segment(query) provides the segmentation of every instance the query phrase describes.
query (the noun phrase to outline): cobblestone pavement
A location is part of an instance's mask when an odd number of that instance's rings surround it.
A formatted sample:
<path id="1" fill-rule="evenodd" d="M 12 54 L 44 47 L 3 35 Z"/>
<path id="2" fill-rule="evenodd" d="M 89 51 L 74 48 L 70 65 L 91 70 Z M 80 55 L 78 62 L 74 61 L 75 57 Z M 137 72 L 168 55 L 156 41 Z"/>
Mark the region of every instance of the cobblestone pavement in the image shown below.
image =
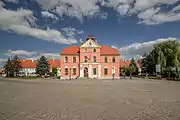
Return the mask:
<path id="1" fill-rule="evenodd" d="M 75 80 L 71 81 L 43 80 L 0 80 L 0 120 L 180 120 L 180 82 L 163 81 L 153 80 L 149 80 L 135 79 L 133 80 Z"/>

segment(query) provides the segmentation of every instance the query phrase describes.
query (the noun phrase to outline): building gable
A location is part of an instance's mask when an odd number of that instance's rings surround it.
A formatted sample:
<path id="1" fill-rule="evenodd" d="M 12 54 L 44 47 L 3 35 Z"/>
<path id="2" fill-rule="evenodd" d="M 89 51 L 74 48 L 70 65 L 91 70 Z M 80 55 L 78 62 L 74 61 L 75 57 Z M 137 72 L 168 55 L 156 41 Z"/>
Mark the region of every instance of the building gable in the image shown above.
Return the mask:
<path id="1" fill-rule="evenodd" d="M 80 46 L 81 48 L 90 47 L 94 48 L 95 46 L 95 48 L 100 47 L 94 40 L 90 39 L 88 40 Z"/>

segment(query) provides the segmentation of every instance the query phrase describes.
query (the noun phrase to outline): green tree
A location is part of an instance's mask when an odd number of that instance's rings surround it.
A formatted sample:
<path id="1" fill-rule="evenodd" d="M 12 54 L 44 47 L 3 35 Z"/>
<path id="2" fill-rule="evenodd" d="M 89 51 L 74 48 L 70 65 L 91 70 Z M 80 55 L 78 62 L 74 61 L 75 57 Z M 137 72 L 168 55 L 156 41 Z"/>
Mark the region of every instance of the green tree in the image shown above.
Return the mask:
<path id="1" fill-rule="evenodd" d="M 161 64 L 162 67 L 170 66 L 171 67 L 177 67 L 179 66 L 179 62 L 178 58 L 180 51 L 179 46 L 180 46 L 178 41 L 176 40 L 170 40 L 168 41 L 167 41 L 157 44 L 154 45 L 154 48 L 152 52 L 154 55 L 154 59 L 156 62 L 156 64 Z"/>
<path id="2" fill-rule="evenodd" d="M 138 69 L 135 62 L 134 58 L 133 57 L 129 66 L 129 72 L 135 75 L 136 74 L 138 74 Z"/>
<path id="3" fill-rule="evenodd" d="M 20 61 L 17 55 L 16 54 L 12 60 L 8 59 L 7 63 L 4 65 L 5 72 L 7 77 L 13 77 L 15 76 L 13 75 L 18 76 L 18 74 L 21 68 Z"/>
<path id="4" fill-rule="evenodd" d="M 155 62 L 153 61 L 153 57 L 152 53 L 150 53 L 146 56 L 144 56 L 144 59 L 143 57 L 141 64 L 143 74 L 144 73 L 146 73 L 146 72 L 150 74 L 153 74 L 155 71 Z"/>
<path id="5" fill-rule="evenodd" d="M 16 55 L 15 55 L 12 61 L 12 63 L 13 71 L 16 76 L 17 77 L 21 68 L 20 61 L 19 57 Z"/>
<path id="6" fill-rule="evenodd" d="M 56 76 L 57 74 L 57 69 L 58 68 L 54 67 L 52 69 L 53 76 Z"/>
<path id="7" fill-rule="evenodd" d="M 161 66 L 162 74 L 167 77 L 172 67 L 180 67 L 180 45 L 178 41 L 176 40 L 169 40 L 167 41 L 158 43 L 153 46 L 153 50 L 149 53 L 149 55 L 144 58 L 142 62 L 142 67 L 144 70 L 142 71 L 148 71 L 146 72 L 151 73 L 155 71 L 155 65 L 160 64 Z"/>
<path id="8" fill-rule="evenodd" d="M 47 58 L 45 56 L 41 56 L 39 60 L 38 61 L 37 65 L 36 66 L 36 73 L 41 76 L 44 75 L 48 74 L 49 72 L 49 66 Z"/>
<path id="9" fill-rule="evenodd" d="M 13 77 L 14 76 L 13 72 L 12 65 L 10 58 L 8 58 L 8 60 L 4 66 L 4 70 L 6 74 L 6 77 Z"/>

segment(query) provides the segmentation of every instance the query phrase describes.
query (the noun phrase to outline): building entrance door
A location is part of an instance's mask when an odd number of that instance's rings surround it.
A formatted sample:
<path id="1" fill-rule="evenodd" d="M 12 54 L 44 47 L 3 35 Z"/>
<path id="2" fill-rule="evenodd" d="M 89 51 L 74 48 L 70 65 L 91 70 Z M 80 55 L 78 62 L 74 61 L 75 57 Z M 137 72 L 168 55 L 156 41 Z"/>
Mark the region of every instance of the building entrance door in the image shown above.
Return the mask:
<path id="1" fill-rule="evenodd" d="M 86 66 L 84 69 L 84 77 L 88 77 L 88 68 Z"/>

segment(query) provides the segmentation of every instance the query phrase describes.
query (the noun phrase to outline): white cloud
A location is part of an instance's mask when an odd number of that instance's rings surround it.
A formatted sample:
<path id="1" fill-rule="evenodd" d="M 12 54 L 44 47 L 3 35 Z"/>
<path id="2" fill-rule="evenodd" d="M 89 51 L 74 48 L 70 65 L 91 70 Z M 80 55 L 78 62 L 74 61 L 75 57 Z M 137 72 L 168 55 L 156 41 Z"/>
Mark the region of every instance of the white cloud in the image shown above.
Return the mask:
<path id="1" fill-rule="evenodd" d="M 155 6 L 156 5 L 163 5 L 161 4 L 171 5 L 179 1 L 180 0 L 136 0 L 136 2 L 133 9 L 131 10 L 134 12 L 143 11 L 143 10 L 151 8 Z"/>
<path id="2" fill-rule="evenodd" d="M 54 20 L 58 20 L 58 18 L 53 14 L 47 11 L 42 11 L 41 13 L 44 18 L 50 18 Z"/>
<path id="3" fill-rule="evenodd" d="M 17 50 L 11 51 L 13 50 L 8 50 L 7 54 L 6 52 L 5 55 L 9 56 L 13 56 L 17 55 L 21 57 L 28 57 L 33 56 L 37 54 L 37 52 L 30 52 L 23 50 Z"/>
<path id="4" fill-rule="evenodd" d="M 9 31 L 14 32 L 21 35 L 26 35 L 37 38 L 43 40 L 49 41 L 61 44 L 72 44 L 77 43 L 76 39 L 71 37 L 66 38 L 60 31 L 52 29 L 42 30 L 44 29 L 34 28 L 37 26 L 35 22 L 36 18 L 33 16 L 33 12 L 29 10 L 23 9 L 22 8 L 17 10 L 17 11 L 8 10 L 4 8 L 3 7 L 0 11 L 0 27 L 1 29 Z"/>
<path id="5" fill-rule="evenodd" d="M 180 20 L 180 13 L 172 11 L 171 11 L 167 13 L 160 13 L 160 8 L 155 8 L 157 9 L 151 8 L 146 10 L 145 11 L 140 13 L 138 16 L 141 20 L 139 23 L 144 23 L 148 25 L 152 25 L 159 24 L 166 22 L 171 22 Z"/>
<path id="6" fill-rule="evenodd" d="M 129 59 L 133 57 L 136 58 L 141 58 L 144 53 L 150 53 L 148 52 L 152 51 L 153 47 L 154 44 L 159 43 L 164 41 L 173 40 L 178 40 L 175 38 L 162 38 L 164 39 L 159 39 L 152 41 L 140 43 L 136 43 L 126 46 L 122 47 L 118 49 L 120 51 L 121 57 L 121 58 L 125 59 Z"/>
<path id="7" fill-rule="evenodd" d="M 0 67 L 4 66 L 7 61 L 7 59 L 4 59 L 0 58 Z"/>
<path id="8" fill-rule="evenodd" d="M 5 0 L 5 1 L 14 3 L 18 3 L 20 1 L 18 0 Z"/>
<path id="9" fill-rule="evenodd" d="M 38 55 L 35 55 L 31 57 L 27 57 L 26 59 L 32 59 L 37 60 L 42 56 L 44 56 L 48 59 L 60 59 L 60 54 L 58 53 L 38 53 Z"/>
<path id="10" fill-rule="evenodd" d="M 1 0 L 0 3 L 0 10 L 3 9 L 4 4 Z"/>
<path id="11" fill-rule="evenodd" d="M 103 19 L 106 19 L 107 17 L 107 13 L 101 12 L 99 5 L 97 5 L 97 2 L 100 0 L 36 0 L 44 10 L 51 10 L 56 13 L 60 16 L 66 15 L 72 18 L 76 18 L 80 20 L 81 22 L 83 21 L 83 17 L 87 17 L 90 18 L 95 17 L 99 17 Z"/>
<path id="12" fill-rule="evenodd" d="M 75 29 L 76 28 L 68 27 L 64 27 L 66 28 L 62 28 L 62 29 L 65 33 L 66 36 L 74 38 L 73 37 L 73 36 L 80 35 L 81 35 L 85 32 L 84 31 Z"/>
<path id="13" fill-rule="evenodd" d="M 180 10 L 180 3 L 179 5 L 173 8 L 172 10 L 173 12 L 178 11 Z"/>
<path id="14" fill-rule="evenodd" d="M 49 59 L 60 59 L 60 53 L 42 53 L 38 56 L 41 57 L 39 56 L 44 56 Z"/>

